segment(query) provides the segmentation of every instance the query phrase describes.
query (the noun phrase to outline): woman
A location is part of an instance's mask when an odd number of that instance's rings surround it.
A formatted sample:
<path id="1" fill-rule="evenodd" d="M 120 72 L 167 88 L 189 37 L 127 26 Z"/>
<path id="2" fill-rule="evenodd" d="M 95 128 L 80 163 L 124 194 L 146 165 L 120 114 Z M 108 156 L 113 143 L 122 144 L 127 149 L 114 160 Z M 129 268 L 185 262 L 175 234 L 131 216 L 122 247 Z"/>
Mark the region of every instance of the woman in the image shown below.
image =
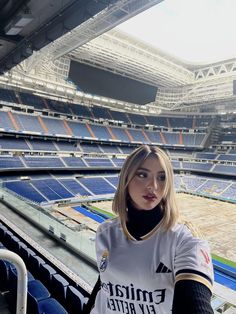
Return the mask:
<path id="1" fill-rule="evenodd" d="M 119 182 L 113 203 L 113 210 L 119 217 L 106 221 L 98 227 L 96 238 L 96 248 L 98 267 L 100 274 L 89 301 L 84 312 L 95 314 L 119 313 L 136 314 L 165 314 L 169 313 L 176 314 L 213 314 L 210 303 L 213 278 L 213 270 L 208 246 L 206 242 L 193 235 L 186 225 L 177 222 L 179 216 L 174 189 L 173 170 L 168 156 L 160 148 L 144 145 L 132 152 L 127 158 L 121 170 Z"/>

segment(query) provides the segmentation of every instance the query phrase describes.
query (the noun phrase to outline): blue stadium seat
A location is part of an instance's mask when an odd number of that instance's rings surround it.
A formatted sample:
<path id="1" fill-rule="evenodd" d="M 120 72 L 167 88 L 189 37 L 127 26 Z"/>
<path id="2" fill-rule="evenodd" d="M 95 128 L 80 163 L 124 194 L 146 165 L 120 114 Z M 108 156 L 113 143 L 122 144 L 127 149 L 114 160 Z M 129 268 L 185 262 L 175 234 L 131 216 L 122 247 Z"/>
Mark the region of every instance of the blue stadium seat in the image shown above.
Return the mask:
<path id="1" fill-rule="evenodd" d="M 28 267 L 30 271 L 34 273 L 36 277 L 39 276 L 39 273 L 41 266 L 46 264 L 45 260 L 40 257 L 36 255 L 30 255 L 29 258 L 28 263 Z"/>
<path id="2" fill-rule="evenodd" d="M 7 230 L 5 233 L 4 238 L 4 242 L 6 246 L 7 247 L 8 247 L 12 240 L 13 234 L 11 231 Z"/>
<path id="3" fill-rule="evenodd" d="M 21 241 L 18 237 L 13 235 L 12 237 L 11 235 L 11 239 L 9 239 L 7 247 L 8 249 L 13 251 L 15 252 L 17 250 L 18 246 L 18 242 L 22 242 Z M 6 236 L 8 236 L 7 234 Z"/>
<path id="4" fill-rule="evenodd" d="M 1 224 L 0 225 L 0 240 L 2 241 L 4 241 L 5 235 L 5 234 L 8 230 L 9 229 L 5 226 Z"/>
<path id="5" fill-rule="evenodd" d="M 15 253 L 20 255 L 21 257 L 21 253 L 24 248 L 27 248 L 27 245 L 21 241 L 16 243 L 17 244 L 17 248 L 15 252 Z"/>
<path id="6" fill-rule="evenodd" d="M 56 273 L 56 270 L 46 263 L 43 258 L 36 255 L 35 251 L 30 248 L 11 232 L 7 227 L 0 223 L 0 229 L 2 235 L 0 239 L 4 241 L 4 243 L 0 242 L 0 248 L 5 249 L 5 243 L 15 247 L 15 251 L 22 257 L 27 267 L 27 287 L 28 285 L 27 294 L 27 314 L 69 314 L 63 307 L 61 303 L 65 303 L 66 295 L 66 289 L 69 284 L 69 282 L 62 276 Z M 5 291 L 5 298 L 8 304 L 9 310 L 11 313 L 15 313 L 16 309 L 17 291 L 17 282 L 18 276 L 16 267 L 11 263 L 4 260 L 0 260 L 0 291 Z M 37 278 L 35 279 L 33 275 L 29 270 L 28 264 Z M 55 298 L 51 297 L 51 292 L 53 291 Z M 50 283 L 53 279 L 53 284 Z"/>
<path id="7" fill-rule="evenodd" d="M 29 263 L 29 257 L 32 256 L 36 256 L 36 253 L 34 251 L 27 247 L 25 248 L 26 247 L 22 247 L 20 254 L 20 255 L 24 261 L 24 262 L 26 265 L 28 269 Z"/>
<path id="8" fill-rule="evenodd" d="M 52 287 L 51 283 L 52 277 L 55 273 L 56 275 L 56 270 L 54 268 L 47 264 L 43 264 L 45 265 L 41 265 L 39 272 L 40 279 L 44 285 L 48 288 L 51 293 L 52 291 Z"/>
<path id="9" fill-rule="evenodd" d="M 9 308 L 11 312 L 15 313 L 16 309 L 17 290 L 17 270 L 13 264 L 10 264 L 8 268 L 9 272 L 8 281 L 7 285 L 9 292 L 7 295 L 7 297 Z M 27 270 L 27 275 L 28 285 L 30 281 L 34 280 L 34 279 L 33 275 L 29 272 Z"/>
<path id="10" fill-rule="evenodd" d="M 10 265 L 11 265 L 8 261 L 2 260 L 0 260 L 0 279 L 1 277 L 0 284 L 0 289 L 1 291 L 5 291 L 8 290 L 9 271 Z"/>
<path id="11" fill-rule="evenodd" d="M 58 301 L 53 298 L 49 298 L 45 300 L 43 300 L 38 302 L 38 314 L 69 314 L 62 306 Z"/>
<path id="12" fill-rule="evenodd" d="M 68 285 L 69 287 L 69 282 L 62 276 L 59 274 L 53 274 L 52 277 L 51 283 L 53 288 L 52 295 L 63 305 L 65 305 L 66 296 L 66 292 Z"/>
<path id="13" fill-rule="evenodd" d="M 86 304 L 88 300 L 88 298 L 84 297 L 80 291 L 74 287 L 72 286 L 68 286 L 66 290 L 66 302 L 65 307 L 70 314 L 77 314 L 81 312 L 82 312 L 85 303 Z"/>
<path id="14" fill-rule="evenodd" d="M 9 273 L 9 290 L 14 291 L 12 292 L 16 291 L 17 283 L 17 270 L 15 266 L 13 264 L 9 263 L 8 267 Z M 28 271 L 27 272 L 27 279 L 29 283 L 30 281 L 34 280 L 34 276 Z"/>
<path id="15" fill-rule="evenodd" d="M 46 287 L 38 280 L 33 280 L 28 283 L 27 300 L 27 312 L 28 314 L 39 313 L 38 304 L 39 301 L 47 299 L 50 297 L 50 294 Z"/>

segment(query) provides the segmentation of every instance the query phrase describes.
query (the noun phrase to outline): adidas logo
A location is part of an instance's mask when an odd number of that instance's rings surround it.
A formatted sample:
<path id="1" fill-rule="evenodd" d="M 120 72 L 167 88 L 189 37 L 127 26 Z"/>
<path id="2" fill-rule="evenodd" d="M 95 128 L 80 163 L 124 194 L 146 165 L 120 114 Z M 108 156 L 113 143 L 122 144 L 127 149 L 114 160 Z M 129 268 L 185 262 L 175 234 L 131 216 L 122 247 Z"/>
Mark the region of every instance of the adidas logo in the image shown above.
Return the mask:
<path id="1" fill-rule="evenodd" d="M 156 273 L 171 273 L 172 271 L 166 266 L 161 262 L 160 263 L 157 268 L 156 271 Z"/>

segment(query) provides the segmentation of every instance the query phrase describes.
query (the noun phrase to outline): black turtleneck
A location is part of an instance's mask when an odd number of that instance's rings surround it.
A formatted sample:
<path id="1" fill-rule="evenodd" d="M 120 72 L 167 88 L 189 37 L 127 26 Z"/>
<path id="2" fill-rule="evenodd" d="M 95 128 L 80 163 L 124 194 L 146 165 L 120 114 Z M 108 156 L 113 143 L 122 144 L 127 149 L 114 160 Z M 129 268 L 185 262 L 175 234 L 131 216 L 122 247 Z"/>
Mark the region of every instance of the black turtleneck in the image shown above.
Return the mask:
<path id="1" fill-rule="evenodd" d="M 156 207 L 150 210 L 142 210 L 136 209 L 129 201 L 128 206 L 128 215 L 127 228 L 129 232 L 135 239 L 140 240 L 141 240 L 141 237 L 147 234 L 156 227 L 156 225 L 160 222 L 163 217 L 163 212 L 160 206 L 156 206 Z"/>

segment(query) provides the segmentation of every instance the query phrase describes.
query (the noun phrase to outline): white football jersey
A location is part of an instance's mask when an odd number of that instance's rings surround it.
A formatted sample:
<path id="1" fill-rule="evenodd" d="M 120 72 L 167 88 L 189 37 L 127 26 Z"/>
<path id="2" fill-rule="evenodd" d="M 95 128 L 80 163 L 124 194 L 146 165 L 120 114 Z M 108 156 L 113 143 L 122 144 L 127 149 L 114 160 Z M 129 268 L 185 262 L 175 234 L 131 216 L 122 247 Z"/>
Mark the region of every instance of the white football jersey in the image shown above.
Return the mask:
<path id="1" fill-rule="evenodd" d="M 163 231 L 159 225 L 140 241 L 134 239 L 128 240 L 121 226 L 119 218 L 106 221 L 99 226 L 96 237 L 96 249 L 98 265 L 101 281 L 101 288 L 97 295 L 94 307 L 91 312 L 93 314 L 113 314 L 117 313 L 128 314 L 166 314 L 171 313 L 173 300 L 174 286 L 177 281 L 185 279 L 195 280 L 204 284 L 211 289 L 213 280 L 213 269 L 208 244 L 204 240 L 194 237 L 190 231 L 185 225 L 179 224 L 167 231 Z"/>

